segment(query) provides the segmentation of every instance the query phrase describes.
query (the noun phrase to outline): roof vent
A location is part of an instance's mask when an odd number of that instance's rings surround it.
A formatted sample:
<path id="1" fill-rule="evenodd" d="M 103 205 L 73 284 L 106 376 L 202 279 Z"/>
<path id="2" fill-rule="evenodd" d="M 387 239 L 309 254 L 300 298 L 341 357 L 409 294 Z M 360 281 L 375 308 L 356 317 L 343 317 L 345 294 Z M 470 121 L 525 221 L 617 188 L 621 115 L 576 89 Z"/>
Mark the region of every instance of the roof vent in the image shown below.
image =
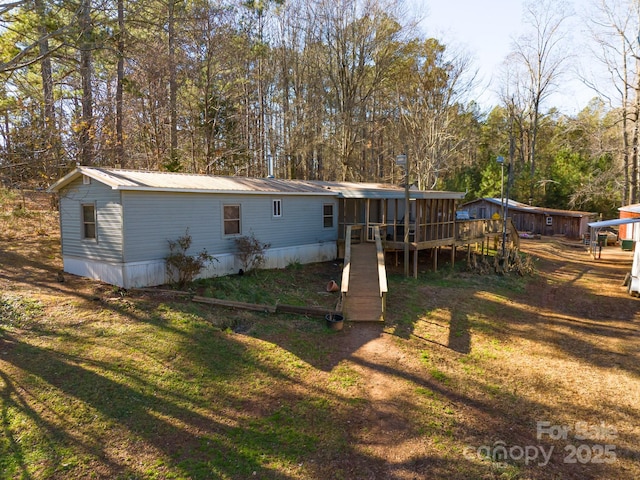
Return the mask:
<path id="1" fill-rule="evenodd" d="M 268 167 L 268 173 L 267 178 L 271 179 L 274 178 L 274 166 L 273 159 L 271 155 L 267 155 Z"/>

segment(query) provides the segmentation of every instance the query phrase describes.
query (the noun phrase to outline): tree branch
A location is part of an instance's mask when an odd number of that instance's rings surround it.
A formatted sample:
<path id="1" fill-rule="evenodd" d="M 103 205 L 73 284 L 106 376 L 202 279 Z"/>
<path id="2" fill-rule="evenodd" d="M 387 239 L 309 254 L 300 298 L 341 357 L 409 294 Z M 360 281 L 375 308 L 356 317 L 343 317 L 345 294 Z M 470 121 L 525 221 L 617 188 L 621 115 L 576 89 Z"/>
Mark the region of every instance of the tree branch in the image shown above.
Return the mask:
<path id="1" fill-rule="evenodd" d="M 53 38 L 64 32 L 70 28 L 69 26 L 64 26 L 54 31 L 42 36 L 30 45 L 26 47 L 22 50 L 10 60 L 8 62 L 0 63 L 0 73 L 9 72 L 17 70 L 41 61 L 44 57 L 49 56 L 54 52 L 62 47 L 64 43 L 48 51 L 46 55 L 39 55 L 35 58 L 23 63 L 20 61 L 29 54 L 33 50 L 39 47 L 40 42 L 43 42 L 51 38 Z"/>

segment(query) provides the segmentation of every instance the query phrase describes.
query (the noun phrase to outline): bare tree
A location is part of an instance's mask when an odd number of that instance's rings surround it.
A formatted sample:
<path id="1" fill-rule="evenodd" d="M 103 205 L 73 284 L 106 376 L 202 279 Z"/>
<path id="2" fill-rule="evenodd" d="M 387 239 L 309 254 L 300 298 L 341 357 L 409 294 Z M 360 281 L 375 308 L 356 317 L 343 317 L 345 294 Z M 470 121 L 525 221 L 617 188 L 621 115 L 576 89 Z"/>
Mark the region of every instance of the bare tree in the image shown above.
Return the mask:
<path id="1" fill-rule="evenodd" d="M 537 162 L 536 147 L 543 105 L 545 101 L 556 88 L 568 65 L 569 55 L 564 44 L 566 33 L 563 27 L 569 16 L 565 2 L 554 0 L 544 0 L 540 1 L 528 1 L 525 5 L 524 19 L 530 30 L 514 41 L 513 49 L 505 68 L 518 72 L 507 77 L 515 82 L 504 87 L 503 100 L 519 99 L 520 109 L 527 119 L 525 137 L 530 179 L 529 201 L 533 202 Z"/>
<path id="2" fill-rule="evenodd" d="M 178 156 L 178 129 L 177 96 L 178 85 L 177 80 L 176 49 L 176 31 L 175 31 L 178 0 L 168 0 L 167 7 L 168 11 L 167 22 L 167 34 L 169 81 L 169 107 L 170 129 L 170 141 L 169 158 L 164 166 L 170 170 L 178 170 L 181 168 Z"/>
<path id="3" fill-rule="evenodd" d="M 378 0 L 368 0 L 364 2 L 353 0 L 321 0 L 318 5 L 318 23 L 319 29 L 317 40 L 323 44 L 327 51 L 324 75 L 328 82 L 329 94 L 327 111 L 333 116 L 337 141 L 336 148 L 340 162 L 338 176 L 344 179 L 356 180 L 360 179 L 356 166 L 357 159 L 356 152 L 363 139 L 361 133 L 367 114 L 367 104 L 386 78 L 398 52 L 399 42 L 403 33 L 400 25 L 389 12 L 391 7 Z"/>
<path id="4" fill-rule="evenodd" d="M 607 82 L 607 87 L 613 86 L 619 97 L 615 99 L 608 98 L 611 105 L 618 108 L 620 122 L 621 160 L 624 179 L 622 204 L 635 203 L 639 201 L 638 194 L 638 128 L 640 113 L 640 70 L 638 60 L 638 33 L 640 22 L 640 5 L 637 1 L 627 0 L 594 0 L 586 20 L 597 46 L 593 54 L 611 75 Z M 609 89 L 604 89 L 592 80 L 586 80 L 601 96 L 606 96 Z M 635 100 L 632 100 L 631 91 L 633 91 Z"/>
<path id="5" fill-rule="evenodd" d="M 398 102 L 401 107 L 401 122 L 416 172 L 419 188 L 434 189 L 443 172 L 454 167 L 451 163 L 464 143 L 464 138 L 457 133 L 456 124 L 461 111 L 461 102 L 465 95 L 471 90 L 475 76 L 469 59 L 465 54 L 453 52 L 450 55 L 446 48 L 435 39 L 429 39 L 423 42 L 414 42 L 408 53 L 408 71 L 401 71 L 402 81 L 398 81 L 399 95 Z"/>

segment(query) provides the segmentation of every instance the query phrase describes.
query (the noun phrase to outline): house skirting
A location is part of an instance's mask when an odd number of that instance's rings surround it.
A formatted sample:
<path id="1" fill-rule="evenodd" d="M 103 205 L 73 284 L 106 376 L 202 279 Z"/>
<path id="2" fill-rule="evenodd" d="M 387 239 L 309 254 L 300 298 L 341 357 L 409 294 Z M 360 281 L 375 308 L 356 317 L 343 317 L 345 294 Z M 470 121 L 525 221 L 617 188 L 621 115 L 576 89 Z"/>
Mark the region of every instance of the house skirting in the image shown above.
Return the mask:
<path id="1" fill-rule="evenodd" d="M 124 288 L 136 288 L 154 286 L 165 284 L 171 281 L 167 276 L 165 260 L 161 259 L 139 262 L 130 262 L 126 263 L 97 260 L 63 255 L 63 270 L 68 273 L 93 279 Z M 263 268 L 270 269 L 284 268 L 295 263 L 305 264 L 333 260 L 337 258 L 337 245 L 334 241 L 314 244 L 268 249 L 265 253 L 265 263 Z M 204 278 L 234 274 L 240 270 L 241 266 L 235 254 L 214 255 L 215 261 L 202 271 L 198 278 Z"/>

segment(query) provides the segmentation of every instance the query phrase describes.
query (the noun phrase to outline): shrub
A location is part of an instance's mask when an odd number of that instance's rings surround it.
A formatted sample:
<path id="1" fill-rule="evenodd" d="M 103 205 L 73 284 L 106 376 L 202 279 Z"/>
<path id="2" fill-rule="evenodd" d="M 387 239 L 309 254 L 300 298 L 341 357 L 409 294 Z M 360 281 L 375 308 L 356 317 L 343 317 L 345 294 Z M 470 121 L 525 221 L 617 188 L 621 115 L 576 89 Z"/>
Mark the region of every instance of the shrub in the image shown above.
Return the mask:
<path id="1" fill-rule="evenodd" d="M 249 236 L 244 236 L 236 238 L 237 256 L 241 263 L 244 272 L 249 272 L 259 268 L 265 264 L 265 252 L 271 245 L 267 243 L 263 243 L 257 239 L 253 233 Z"/>
<path id="2" fill-rule="evenodd" d="M 204 249 L 194 257 L 186 253 L 192 245 L 192 238 L 187 229 L 184 235 L 175 240 L 168 240 L 170 252 L 165 261 L 169 276 L 174 280 L 179 288 L 183 288 L 188 283 L 192 281 L 202 270 L 207 264 L 215 259 Z"/>

